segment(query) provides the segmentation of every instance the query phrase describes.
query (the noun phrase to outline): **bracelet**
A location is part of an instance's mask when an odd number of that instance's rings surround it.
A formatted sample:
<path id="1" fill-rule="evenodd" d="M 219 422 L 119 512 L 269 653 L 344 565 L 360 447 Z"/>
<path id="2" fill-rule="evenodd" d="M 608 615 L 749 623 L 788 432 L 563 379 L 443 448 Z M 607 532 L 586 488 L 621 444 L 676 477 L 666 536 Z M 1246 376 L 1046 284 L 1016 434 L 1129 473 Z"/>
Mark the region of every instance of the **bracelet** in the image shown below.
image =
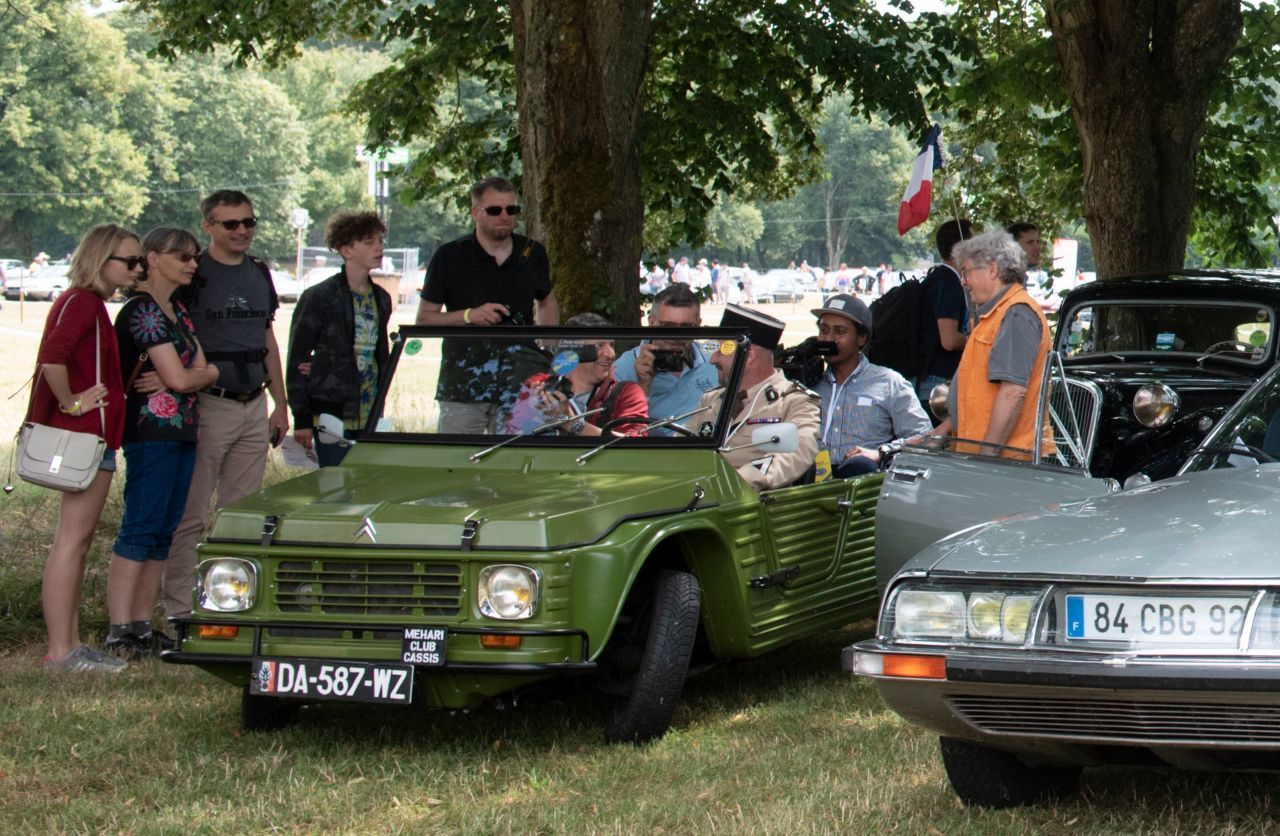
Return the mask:
<path id="1" fill-rule="evenodd" d="M 81 411 L 81 400 L 76 400 L 74 404 L 69 409 L 61 406 L 61 403 L 59 406 L 60 411 L 65 414 L 75 414 Z"/>
<path id="2" fill-rule="evenodd" d="M 473 308 L 466 308 L 463 312 L 462 319 L 465 324 L 470 324 L 470 314 Z"/>

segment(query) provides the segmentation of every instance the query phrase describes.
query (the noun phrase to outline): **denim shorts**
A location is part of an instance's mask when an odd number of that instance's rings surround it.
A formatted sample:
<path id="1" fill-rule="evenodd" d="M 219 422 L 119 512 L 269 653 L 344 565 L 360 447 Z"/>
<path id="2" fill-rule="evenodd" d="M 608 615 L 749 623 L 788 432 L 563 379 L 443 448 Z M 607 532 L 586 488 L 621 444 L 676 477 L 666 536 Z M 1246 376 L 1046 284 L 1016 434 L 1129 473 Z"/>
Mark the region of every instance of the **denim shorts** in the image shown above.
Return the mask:
<path id="1" fill-rule="evenodd" d="M 126 443 L 123 447 L 125 463 L 124 511 L 113 549 L 114 553 L 131 561 L 167 560 L 173 534 L 183 515 L 195 461 L 196 446 L 194 442 L 174 441 L 142 441 Z"/>
<path id="2" fill-rule="evenodd" d="M 112 472 L 117 471 L 117 451 L 109 448 L 104 451 L 104 454 L 99 466 L 99 471 Z"/>

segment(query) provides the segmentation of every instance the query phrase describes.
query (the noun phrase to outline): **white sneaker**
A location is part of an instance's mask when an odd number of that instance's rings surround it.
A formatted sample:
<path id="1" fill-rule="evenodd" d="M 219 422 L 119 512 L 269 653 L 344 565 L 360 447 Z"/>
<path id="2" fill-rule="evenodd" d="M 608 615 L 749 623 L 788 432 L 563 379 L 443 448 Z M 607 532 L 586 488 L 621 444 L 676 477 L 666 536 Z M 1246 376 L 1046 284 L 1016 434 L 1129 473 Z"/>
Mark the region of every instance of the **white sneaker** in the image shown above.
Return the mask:
<path id="1" fill-rule="evenodd" d="M 96 650 L 85 645 L 80 645 L 62 658 L 55 660 L 46 657 L 43 663 L 44 670 L 59 672 L 70 672 L 74 673 L 91 672 L 118 673 L 127 667 L 127 663 L 123 660 L 107 656 Z"/>

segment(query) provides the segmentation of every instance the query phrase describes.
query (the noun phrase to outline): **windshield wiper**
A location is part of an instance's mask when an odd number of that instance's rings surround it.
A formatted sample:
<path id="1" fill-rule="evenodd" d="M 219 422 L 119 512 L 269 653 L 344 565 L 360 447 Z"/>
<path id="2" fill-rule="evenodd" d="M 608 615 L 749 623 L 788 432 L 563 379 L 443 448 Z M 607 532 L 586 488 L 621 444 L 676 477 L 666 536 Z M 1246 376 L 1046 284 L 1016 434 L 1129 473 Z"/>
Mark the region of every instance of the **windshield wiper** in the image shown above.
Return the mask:
<path id="1" fill-rule="evenodd" d="M 666 426 L 671 426 L 684 419 L 710 409 L 710 406 L 701 406 L 691 411 L 681 415 L 646 423 L 643 428 L 644 432 Z M 610 446 L 624 439 L 634 437 L 627 435 L 618 435 L 600 444 L 594 448 L 576 457 L 576 463 L 582 464 L 595 455 Z"/>
<path id="2" fill-rule="evenodd" d="M 490 453 L 518 440 L 532 436 L 591 415 L 605 411 L 603 406 L 595 409 L 564 417 L 519 434 L 468 456 L 471 462 L 477 461 Z"/>
<path id="3" fill-rule="evenodd" d="M 1280 460 L 1259 447 L 1238 441 L 1225 445 L 1217 445 L 1198 448 L 1195 453 L 1208 453 L 1212 452 L 1234 454 L 1247 454 L 1265 463 L 1273 463 Z"/>

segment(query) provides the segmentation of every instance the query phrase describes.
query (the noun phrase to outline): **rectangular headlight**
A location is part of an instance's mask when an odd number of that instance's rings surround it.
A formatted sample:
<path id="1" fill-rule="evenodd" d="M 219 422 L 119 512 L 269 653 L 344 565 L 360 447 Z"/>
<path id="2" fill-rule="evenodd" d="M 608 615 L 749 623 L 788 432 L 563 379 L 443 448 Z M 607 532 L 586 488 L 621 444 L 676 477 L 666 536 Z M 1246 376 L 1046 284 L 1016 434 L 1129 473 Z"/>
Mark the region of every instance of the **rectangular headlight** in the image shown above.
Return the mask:
<path id="1" fill-rule="evenodd" d="M 895 638 L 960 641 L 973 641 L 1021 644 L 1026 640 L 1038 593 L 1011 592 L 997 589 L 942 589 L 920 586 L 900 589 L 892 598 L 890 610 L 886 614 L 886 631 Z"/>

